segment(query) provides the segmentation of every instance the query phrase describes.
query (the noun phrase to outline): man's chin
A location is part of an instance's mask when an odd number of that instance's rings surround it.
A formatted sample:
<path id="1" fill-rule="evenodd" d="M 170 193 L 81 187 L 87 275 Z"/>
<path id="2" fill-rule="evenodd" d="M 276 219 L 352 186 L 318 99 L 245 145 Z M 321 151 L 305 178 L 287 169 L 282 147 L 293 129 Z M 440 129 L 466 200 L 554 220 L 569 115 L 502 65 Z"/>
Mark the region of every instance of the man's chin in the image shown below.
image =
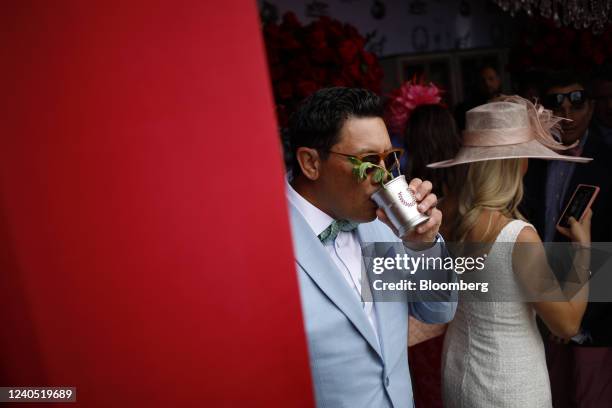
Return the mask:
<path id="1" fill-rule="evenodd" d="M 568 146 L 573 144 L 574 143 L 578 140 L 579 140 L 582 135 L 580 135 L 577 129 L 573 128 L 571 129 L 564 130 L 565 133 L 562 139 L 563 144 Z"/>
<path id="2" fill-rule="evenodd" d="M 574 139 L 567 139 L 562 141 L 562 144 L 565 146 L 571 146 L 579 140 L 578 138 Z"/>

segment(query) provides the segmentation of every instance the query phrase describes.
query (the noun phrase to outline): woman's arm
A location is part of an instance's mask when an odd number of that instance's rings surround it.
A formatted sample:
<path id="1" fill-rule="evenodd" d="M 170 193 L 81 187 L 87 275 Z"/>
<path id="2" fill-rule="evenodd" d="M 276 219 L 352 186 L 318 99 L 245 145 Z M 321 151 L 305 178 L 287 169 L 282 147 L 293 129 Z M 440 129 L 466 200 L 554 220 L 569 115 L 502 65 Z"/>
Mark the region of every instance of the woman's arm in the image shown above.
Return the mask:
<path id="1" fill-rule="evenodd" d="M 580 281 L 574 295 L 569 300 L 549 266 L 544 247 L 536 231 L 529 227 L 522 230 L 518 236 L 513 252 L 513 269 L 530 298 L 536 300 L 531 303 L 537 313 L 554 335 L 563 338 L 570 338 L 579 332 L 582 319 L 588 300 L 588 287 L 590 252 L 586 239 L 579 239 L 579 247 L 573 260 L 573 265 Z M 588 228 L 590 232 L 590 216 Z"/>

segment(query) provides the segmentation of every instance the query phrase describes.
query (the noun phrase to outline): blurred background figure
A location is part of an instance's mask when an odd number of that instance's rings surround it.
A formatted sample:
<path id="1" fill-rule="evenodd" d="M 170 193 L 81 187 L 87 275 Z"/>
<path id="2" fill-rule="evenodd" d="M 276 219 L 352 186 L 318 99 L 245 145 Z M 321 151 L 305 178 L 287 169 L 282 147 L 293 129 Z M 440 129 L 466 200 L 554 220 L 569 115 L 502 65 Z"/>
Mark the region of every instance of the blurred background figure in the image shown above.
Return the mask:
<path id="1" fill-rule="evenodd" d="M 479 94 L 486 102 L 497 96 L 501 93 L 501 88 L 502 82 L 499 74 L 493 66 L 489 65 L 485 65 L 480 69 L 479 76 Z"/>
<path id="2" fill-rule="evenodd" d="M 502 82 L 499 73 L 495 67 L 485 63 L 478 71 L 477 75 L 476 88 L 469 98 L 456 106 L 454 114 L 457 125 L 460 131 L 465 128 L 465 113 L 469 110 L 477 106 L 479 106 L 488 102 L 502 93 Z"/>
<path id="3" fill-rule="evenodd" d="M 462 165 L 452 169 L 436 170 L 425 167 L 429 162 L 445 160 L 454 157 L 460 147 L 461 142 L 453 116 L 446 106 L 442 105 L 441 90 L 433 84 L 424 85 L 422 81 L 412 80 L 393 92 L 389 102 L 387 120 L 392 133 L 400 136 L 399 144 L 403 146 L 407 152 L 402 167 L 404 175 L 408 178 L 418 178 L 431 181 L 433 185 L 433 191 L 438 197 L 438 207 L 443 211 L 444 217 L 440 232 L 446 238 L 449 233 L 449 223 L 456 211 L 457 181 L 462 170 Z M 426 324 L 411 318 L 409 327 L 408 342 L 409 363 L 413 384 L 414 399 L 417 407 L 439 408 L 443 407 L 441 383 L 441 358 L 446 324 Z"/>
<path id="4" fill-rule="evenodd" d="M 583 184 L 599 186 L 601 190 L 593 205 L 592 242 L 610 242 L 612 238 L 612 216 L 609 209 L 612 202 L 612 163 L 612 151 L 604 142 L 599 121 L 591 121 L 596 103 L 592 98 L 590 82 L 583 76 L 570 71 L 548 73 L 542 100 L 545 107 L 552 110 L 554 114 L 571 120 L 562 122 L 563 132 L 559 137 L 566 149 L 560 153 L 570 156 L 586 156 L 595 159 L 590 163 L 577 166 L 573 163 L 559 161 L 551 162 L 531 159 L 525 181 L 525 194 L 523 209 L 528 220 L 534 225 L 544 242 L 567 242 L 567 238 L 558 232 L 555 227 L 561 214 L 578 185 Z M 612 313 L 611 303 L 589 303 L 583 318 L 579 334 L 564 344 L 549 336 L 547 330 L 543 329 L 554 407 L 594 406 L 605 397 L 608 404 L 612 401 Z M 560 273 L 559 278 L 563 279 L 570 269 L 569 260 L 550 259 L 555 272 Z M 607 117 L 605 110 L 601 105 L 602 119 Z M 592 270 L 599 270 L 598 266 L 591 264 Z M 585 405 L 573 405 L 578 400 Z"/>
<path id="5" fill-rule="evenodd" d="M 443 91 L 435 84 L 430 82 L 426 85 L 422 76 L 419 80 L 414 76 L 410 81 L 407 81 L 390 93 L 386 108 L 385 119 L 392 141 L 393 145 L 399 147 L 405 147 L 406 134 L 406 130 L 414 111 L 420 107 L 437 105 L 444 106 L 442 99 L 442 95 Z M 407 161 L 407 155 L 403 155 L 401 162 L 401 169 L 404 170 L 408 164 Z"/>
<path id="6" fill-rule="evenodd" d="M 535 225 L 545 242 L 567 241 L 555 228 L 558 218 L 578 184 L 590 184 L 599 186 L 602 190 L 594 204 L 593 241 L 611 241 L 610 226 L 612 220 L 610 212 L 606 210 L 610 191 L 610 163 L 611 153 L 603 141 L 599 128 L 591 123 L 595 103 L 590 96 L 590 84 L 584 77 L 571 71 L 549 73 L 542 100 L 543 105 L 557 116 L 570 119 L 561 123 L 563 132 L 558 136 L 565 147 L 560 153 L 572 156 L 585 156 L 594 158 L 592 163 L 582 166 L 577 166 L 573 163 L 558 161 L 550 162 L 531 160 L 525 183 L 524 211 L 530 221 Z"/>
<path id="7" fill-rule="evenodd" d="M 459 184 L 458 180 L 464 172 L 464 168 L 460 166 L 448 169 L 437 170 L 426 167 L 428 163 L 450 159 L 455 156 L 461 145 L 461 140 L 453 116 L 446 107 L 439 105 L 424 105 L 418 107 L 413 111 L 405 132 L 404 146 L 407 152 L 407 164 L 404 172 L 407 178 L 417 177 L 426 180 L 430 180 L 434 187 L 433 191 L 439 197 L 438 206 L 445 215 L 441 229 L 443 236 L 450 237 L 450 223 L 456 212 L 456 197 Z"/>
<path id="8" fill-rule="evenodd" d="M 440 95 L 444 92 L 433 83 L 425 85 L 423 80 L 418 81 L 414 78 L 392 92 L 387 106 L 386 121 L 392 134 L 401 135 L 399 143 L 406 151 L 406 159 L 402 166 L 402 171 L 407 178 L 418 178 L 431 181 L 433 185 L 433 191 L 438 197 L 438 207 L 444 209 L 445 219 L 452 220 L 455 209 L 455 201 L 457 181 L 464 173 L 464 167 L 458 166 L 451 169 L 435 170 L 427 167 L 428 163 L 449 159 L 455 156 L 461 145 L 461 138 L 453 116 L 447 107 L 443 103 Z M 443 235 L 450 234 L 449 225 L 444 225 L 444 220 L 440 230 Z"/>
<path id="9" fill-rule="evenodd" d="M 439 105 L 423 105 L 416 108 L 413 112 L 407 126 L 404 139 L 407 156 L 407 165 L 404 172 L 406 177 L 430 180 L 434 187 L 434 193 L 439 197 L 438 206 L 444 214 L 443 222 L 439 232 L 449 241 L 452 225 L 457 213 L 457 197 L 461 175 L 465 173 L 465 166 L 458 166 L 453 168 L 436 170 L 425 167 L 430 162 L 451 159 L 459 150 L 461 142 L 453 116 L 446 107 Z M 409 359 L 415 391 L 415 402 L 422 402 L 422 407 L 442 407 L 441 370 L 441 359 L 446 325 L 429 325 L 418 322 L 409 328 L 409 345 L 420 340 L 420 344 L 409 348 Z"/>

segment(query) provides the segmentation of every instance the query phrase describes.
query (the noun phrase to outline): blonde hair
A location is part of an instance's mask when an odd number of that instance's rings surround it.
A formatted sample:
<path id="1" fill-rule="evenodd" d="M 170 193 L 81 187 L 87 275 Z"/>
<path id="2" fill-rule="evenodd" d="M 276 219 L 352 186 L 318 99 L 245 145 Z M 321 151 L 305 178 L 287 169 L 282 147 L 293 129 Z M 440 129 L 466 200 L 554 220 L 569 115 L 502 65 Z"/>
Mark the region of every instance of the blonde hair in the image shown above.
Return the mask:
<path id="1" fill-rule="evenodd" d="M 458 216 L 454 228 L 453 240 L 458 241 L 465 241 L 468 234 L 476 225 L 480 216 L 484 210 L 499 211 L 506 217 L 525 220 L 517 208 L 523 198 L 522 166 L 521 159 L 507 159 L 503 160 L 491 160 L 469 163 L 466 178 L 458 198 Z M 491 230 L 491 217 L 485 233 L 484 238 Z"/>

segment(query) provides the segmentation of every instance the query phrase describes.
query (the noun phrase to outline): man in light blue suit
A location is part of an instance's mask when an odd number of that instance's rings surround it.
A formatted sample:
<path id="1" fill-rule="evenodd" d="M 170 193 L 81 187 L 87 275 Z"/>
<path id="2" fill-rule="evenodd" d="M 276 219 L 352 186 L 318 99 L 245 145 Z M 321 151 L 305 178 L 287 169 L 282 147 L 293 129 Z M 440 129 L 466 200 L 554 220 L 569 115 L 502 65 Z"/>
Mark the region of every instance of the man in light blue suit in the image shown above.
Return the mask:
<path id="1" fill-rule="evenodd" d="M 430 220 L 400 239 L 385 213 L 369 198 L 379 188 L 370 175 L 364 180 L 357 179 L 348 156 L 390 167 L 396 161 L 382 116 L 383 112 L 380 100 L 376 95 L 363 89 L 327 88 L 317 92 L 306 100 L 291 118 L 289 132 L 294 159 L 287 189 L 303 312 L 308 343 L 311 370 L 318 407 L 413 407 L 413 400 L 407 353 L 408 315 L 428 323 L 442 323 L 452 319 L 456 308 L 455 293 L 442 293 L 442 302 L 371 302 L 362 297 L 362 283 L 365 291 L 368 284 L 361 279 L 362 264 L 361 245 L 372 242 L 404 242 L 399 246 L 412 255 L 427 251 L 429 256 L 444 255 L 446 250 L 438 231 L 442 216 L 435 206 L 437 198 L 431 192 L 431 183 L 416 179 L 409 182 L 417 198 L 419 211 L 430 215 Z"/>

